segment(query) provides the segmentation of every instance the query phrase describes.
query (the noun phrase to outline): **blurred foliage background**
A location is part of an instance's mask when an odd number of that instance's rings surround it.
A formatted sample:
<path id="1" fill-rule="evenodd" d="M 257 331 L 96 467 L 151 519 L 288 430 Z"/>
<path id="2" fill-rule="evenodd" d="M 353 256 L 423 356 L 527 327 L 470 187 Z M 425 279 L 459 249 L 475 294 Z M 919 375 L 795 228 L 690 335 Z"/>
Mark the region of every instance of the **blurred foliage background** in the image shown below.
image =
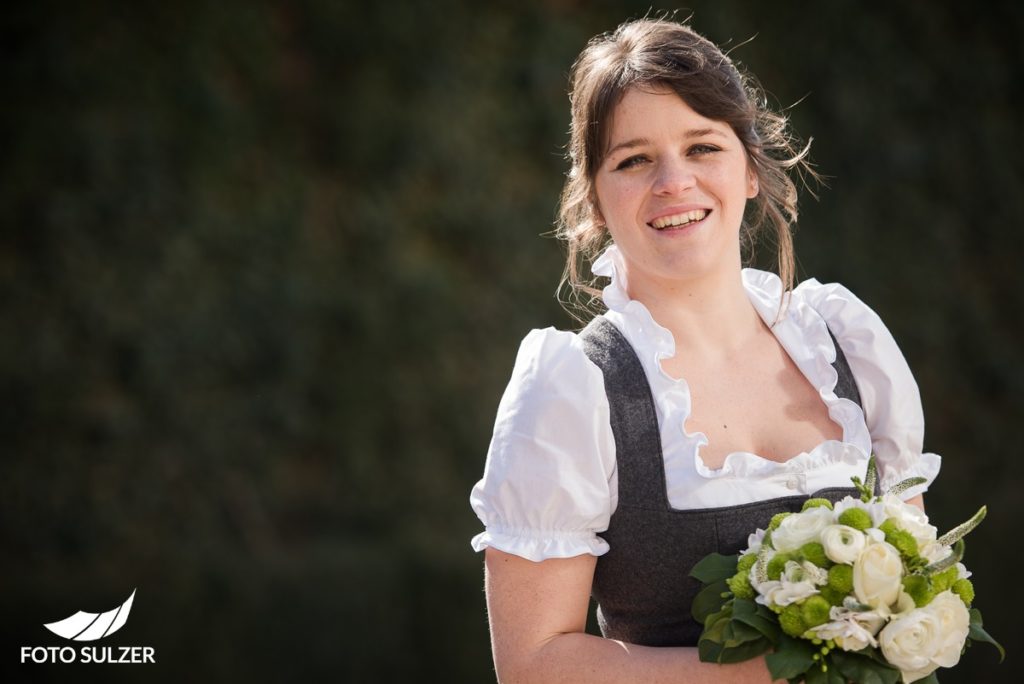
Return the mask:
<path id="1" fill-rule="evenodd" d="M 649 2 L 270 2 L 19 2 L 0 15 L 3 91 L 0 168 L 0 381 L 3 393 L 0 517 L 3 532 L 2 669 L 22 680 L 180 681 L 492 681 L 480 563 L 468 542 L 479 526 L 468 505 L 469 490 L 481 473 L 493 416 L 521 337 L 532 327 L 573 325 L 554 299 L 563 253 L 548 237 L 566 164 L 567 70 L 589 37 L 649 11 Z M 1019 572 L 1007 543 L 1024 511 L 1016 433 L 1024 421 L 1022 358 L 1022 99 L 1024 6 L 1018 2 L 956 3 L 694 1 L 680 13 L 752 70 L 791 117 L 829 183 L 817 202 L 806 195 L 797 240 L 802 276 L 842 281 L 890 324 L 920 382 L 928 421 L 926 447 L 945 456 L 943 473 L 927 497 L 930 514 L 945 529 L 987 502 L 990 518 L 972 537 L 968 556 L 990 631 L 1016 652 L 1008 592 Z M 129 625 L 102 644 L 155 646 L 155 666 L 28 666 L 13 670 L 19 646 L 64 644 L 40 626 L 77 610 L 104 611 L 137 588 Z M 994 650 L 976 646 L 943 682 L 1012 680 L 1020 654 L 998 667 Z"/>

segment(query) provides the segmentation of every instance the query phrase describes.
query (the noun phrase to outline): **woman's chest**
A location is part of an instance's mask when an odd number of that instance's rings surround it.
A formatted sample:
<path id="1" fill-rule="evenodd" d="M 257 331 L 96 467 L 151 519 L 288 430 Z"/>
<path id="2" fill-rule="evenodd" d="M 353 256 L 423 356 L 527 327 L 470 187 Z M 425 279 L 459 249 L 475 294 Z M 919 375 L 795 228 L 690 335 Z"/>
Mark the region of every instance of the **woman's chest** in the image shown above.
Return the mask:
<path id="1" fill-rule="evenodd" d="M 752 453 L 769 460 L 783 462 L 801 453 L 810 451 L 826 440 L 842 440 L 842 427 L 830 418 L 828 410 L 819 393 L 780 346 L 776 344 L 768 346 L 749 356 L 713 366 L 694 364 L 684 370 L 685 359 L 674 369 L 665 361 L 666 371 L 683 371 L 690 391 L 691 411 L 684 427 L 688 433 L 702 432 L 709 442 L 700 449 L 699 454 L 706 467 L 713 470 L 721 467 L 729 454 L 736 452 Z"/>

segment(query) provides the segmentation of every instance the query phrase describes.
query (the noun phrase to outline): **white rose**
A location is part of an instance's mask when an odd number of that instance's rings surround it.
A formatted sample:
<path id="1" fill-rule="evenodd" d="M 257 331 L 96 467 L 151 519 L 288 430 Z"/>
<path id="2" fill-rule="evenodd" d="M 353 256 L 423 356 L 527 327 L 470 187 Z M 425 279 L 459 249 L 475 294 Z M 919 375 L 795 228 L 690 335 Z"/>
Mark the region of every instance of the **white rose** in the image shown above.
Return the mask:
<path id="1" fill-rule="evenodd" d="M 884 655 L 889 663 L 901 670 L 904 682 L 909 683 L 926 677 L 939 667 L 952 667 L 959 661 L 960 653 L 968 634 L 969 626 L 969 614 L 961 600 L 951 592 L 946 591 L 936 597 L 928 606 L 910 611 L 893 619 L 879 634 L 878 641 Z"/>
<path id="2" fill-rule="evenodd" d="M 919 547 L 923 547 L 937 540 L 937 528 L 931 525 L 926 514 L 919 507 L 905 503 L 895 495 L 887 494 L 882 498 L 882 506 L 886 517 L 894 519 L 900 527 L 908 532 L 915 538 Z"/>
<path id="3" fill-rule="evenodd" d="M 888 662 L 902 672 L 903 681 L 907 684 L 928 676 L 939 666 L 930 659 L 934 645 L 940 638 L 940 627 L 935 615 L 923 609 L 916 609 L 892 620 L 878 635 L 879 644 L 883 654 Z"/>
<path id="4" fill-rule="evenodd" d="M 898 551 L 891 545 L 885 542 L 875 542 L 867 545 L 853 566 L 853 574 L 854 594 L 860 602 L 873 608 L 888 610 L 891 605 L 897 602 L 902 585 L 903 565 Z"/>
<path id="5" fill-rule="evenodd" d="M 821 540 L 826 556 L 833 562 L 843 564 L 853 564 L 859 557 L 865 546 L 866 542 L 865 535 L 860 531 L 845 525 L 830 525 L 821 532 Z"/>
<path id="6" fill-rule="evenodd" d="M 963 646 L 969 633 L 970 615 L 962 600 L 955 594 L 948 590 L 936 596 L 925 608 L 933 613 L 938 621 L 941 628 L 941 642 L 932 657 L 932 661 L 943 667 L 953 667 L 959 660 Z"/>
<path id="7" fill-rule="evenodd" d="M 814 507 L 803 512 L 793 514 L 783 519 L 779 526 L 771 533 L 771 544 L 777 551 L 784 552 L 796 550 L 806 543 L 818 540 L 821 532 L 824 528 L 834 523 L 835 516 L 832 511 L 825 507 Z"/>

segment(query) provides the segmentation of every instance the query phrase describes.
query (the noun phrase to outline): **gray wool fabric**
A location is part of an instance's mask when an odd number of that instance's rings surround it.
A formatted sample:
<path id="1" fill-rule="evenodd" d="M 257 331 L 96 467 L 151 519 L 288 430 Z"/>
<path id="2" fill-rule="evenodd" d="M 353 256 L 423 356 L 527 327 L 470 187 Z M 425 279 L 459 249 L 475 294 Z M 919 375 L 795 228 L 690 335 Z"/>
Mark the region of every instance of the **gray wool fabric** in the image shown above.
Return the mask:
<path id="1" fill-rule="evenodd" d="M 800 495 L 741 505 L 695 510 L 673 510 L 668 500 L 659 427 L 654 402 L 646 376 L 633 348 L 612 323 L 599 315 L 580 334 L 587 355 L 603 372 L 616 450 L 618 477 L 618 503 L 607 530 L 599 535 L 609 543 L 610 551 L 598 558 L 592 593 L 598 605 L 598 620 L 603 636 L 647 646 L 695 646 L 703 626 L 691 617 L 691 603 L 702 585 L 688 575 L 693 566 L 709 553 L 735 554 L 747 547 L 748 535 L 758 528 L 766 528 L 774 514 L 785 511 L 798 512 L 808 496 Z M 836 342 L 837 358 L 834 364 L 839 376 L 835 394 L 860 404 L 860 396 L 845 356 Z M 857 493 L 854 487 L 822 489 L 811 496 L 836 500 Z"/>

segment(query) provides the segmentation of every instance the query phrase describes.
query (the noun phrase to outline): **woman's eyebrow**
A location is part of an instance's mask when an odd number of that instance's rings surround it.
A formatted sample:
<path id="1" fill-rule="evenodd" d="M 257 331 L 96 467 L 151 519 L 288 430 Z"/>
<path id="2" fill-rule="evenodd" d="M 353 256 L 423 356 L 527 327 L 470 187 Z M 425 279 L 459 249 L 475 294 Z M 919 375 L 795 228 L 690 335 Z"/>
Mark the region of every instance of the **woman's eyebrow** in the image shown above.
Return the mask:
<path id="1" fill-rule="evenodd" d="M 619 150 L 635 148 L 650 144 L 650 140 L 646 138 L 635 138 L 630 140 L 617 144 L 610 148 L 605 154 L 606 157 L 610 156 Z M 690 129 L 683 134 L 684 139 L 690 139 L 713 135 L 721 137 L 727 137 L 724 133 L 719 130 L 712 128 L 703 128 L 699 129 Z"/>

